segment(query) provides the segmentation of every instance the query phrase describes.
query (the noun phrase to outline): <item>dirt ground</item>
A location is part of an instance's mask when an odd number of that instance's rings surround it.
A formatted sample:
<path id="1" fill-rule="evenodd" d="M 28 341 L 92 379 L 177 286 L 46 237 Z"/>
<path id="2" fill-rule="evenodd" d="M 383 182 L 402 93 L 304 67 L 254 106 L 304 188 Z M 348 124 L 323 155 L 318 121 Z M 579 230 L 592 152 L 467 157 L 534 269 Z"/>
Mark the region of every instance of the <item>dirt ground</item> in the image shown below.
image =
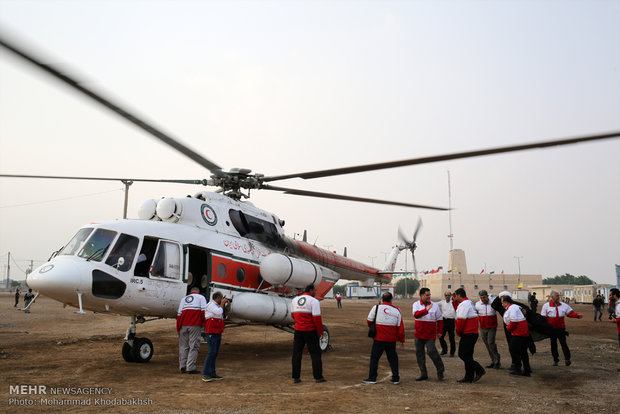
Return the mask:
<path id="1" fill-rule="evenodd" d="M 395 304 L 405 310 L 406 347 L 398 348 L 402 383 L 396 386 L 389 383 L 390 373 L 385 356 L 381 358 L 378 385 L 367 385 L 360 382 L 367 377 L 371 339 L 367 338 L 365 318 L 374 301 L 362 300 L 343 300 L 343 310 L 338 310 L 334 300 L 322 301 L 323 318 L 331 333 L 333 351 L 323 355 L 323 370 L 328 382 L 318 385 L 312 380 L 310 358 L 305 354 L 302 369 L 302 383 L 294 385 L 290 379 L 292 335 L 269 327 L 258 326 L 229 328 L 225 331 L 216 371 L 226 379 L 217 382 L 203 383 L 198 375 L 181 375 L 178 370 L 178 341 L 173 320 L 159 320 L 138 325 L 138 336 L 151 338 L 155 349 L 153 359 L 147 364 L 125 363 L 121 355 L 121 345 L 130 318 L 89 313 L 81 316 L 49 298 L 39 297 L 30 315 L 13 308 L 13 296 L 1 295 L 0 300 L 0 384 L 0 412 L 59 412 L 71 409 L 82 412 L 106 411 L 121 412 L 213 412 L 217 413 L 310 412 L 322 413 L 401 412 L 486 412 L 503 406 L 510 412 L 578 412 L 617 413 L 620 402 L 620 355 L 615 324 L 608 321 L 593 323 L 591 306 L 577 304 L 574 309 L 586 315 L 582 320 L 568 320 L 569 345 L 573 354 L 571 367 L 553 367 L 548 340 L 537 343 L 538 351 L 532 359 L 533 376 L 529 378 L 509 376 L 507 369 L 489 370 L 479 383 L 471 384 L 455 383 L 464 373 L 463 363 L 457 358 L 444 358 L 446 380 L 438 383 L 432 362 L 428 359 L 430 380 L 420 383 L 413 381 L 419 373 L 413 347 L 413 318 L 410 312 L 412 301 L 395 300 Z M 504 368 L 510 364 L 503 332 L 498 332 L 498 346 Z M 480 339 L 476 345 L 475 358 L 484 366 L 491 362 Z M 43 385 L 47 394 L 17 393 L 21 385 Z M 50 394 L 59 387 L 72 388 L 74 392 L 103 392 L 107 394 Z M 199 367 L 204 363 L 207 347 L 203 344 L 199 357 Z"/>

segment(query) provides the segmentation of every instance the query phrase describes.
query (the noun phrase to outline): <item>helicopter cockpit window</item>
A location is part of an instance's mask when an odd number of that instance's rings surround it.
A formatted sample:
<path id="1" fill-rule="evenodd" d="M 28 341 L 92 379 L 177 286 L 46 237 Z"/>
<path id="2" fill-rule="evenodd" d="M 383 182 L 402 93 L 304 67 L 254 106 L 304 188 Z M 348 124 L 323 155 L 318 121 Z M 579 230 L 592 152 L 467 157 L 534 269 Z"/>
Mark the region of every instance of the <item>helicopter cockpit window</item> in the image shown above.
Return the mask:
<path id="1" fill-rule="evenodd" d="M 274 223 L 255 217 L 246 214 L 238 210 L 230 209 L 229 213 L 232 223 L 241 236 L 267 244 L 271 246 L 284 247 L 284 243 L 281 238 Z"/>
<path id="2" fill-rule="evenodd" d="M 58 255 L 73 255 L 80 249 L 81 249 L 85 241 L 92 232 L 94 228 L 81 228 L 75 235 L 66 246 L 62 248 Z"/>
<path id="3" fill-rule="evenodd" d="M 233 225 L 238 232 L 243 238 L 248 232 L 248 224 L 244 214 L 238 210 L 231 209 L 229 212 L 229 216 Z"/>
<path id="4" fill-rule="evenodd" d="M 102 260 L 115 237 L 117 233 L 111 230 L 97 229 L 87 241 L 78 253 L 78 256 L 85 258 L 88 260 L 98 261 Z"/>
<path id="5" fill-rule="evenodd" d="M 139 241 L 136 237 L 125 234 L 121 234 L 119 237 L 105 263 L 116 268 L 120 271 L 128 271 L 131 267 L 138 247 Z"/>
<path id="6" fill-rule="evenodd" d="M 154 277 L 158 277 L 177 280 L 179 279 L 181 272 L 181 248 L 179 244 L 172 242 L 160 240 L 155 256 L 150 274 Z"/>

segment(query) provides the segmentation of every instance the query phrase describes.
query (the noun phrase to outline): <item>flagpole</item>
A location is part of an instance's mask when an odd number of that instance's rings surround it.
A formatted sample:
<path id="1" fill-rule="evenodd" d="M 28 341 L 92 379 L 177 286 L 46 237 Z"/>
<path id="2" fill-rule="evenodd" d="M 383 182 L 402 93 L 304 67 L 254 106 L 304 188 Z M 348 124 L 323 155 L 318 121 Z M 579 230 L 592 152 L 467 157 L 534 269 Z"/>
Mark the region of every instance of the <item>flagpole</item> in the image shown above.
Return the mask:
<path id="1" fill-rule="evenodd" d="M 448 169 L 447 173 L 448 177 L 448 190 L 449 198 L 448 202 L 449 208 L 448 206 L 449 222 L 449 235 L 448 235 L 450 242 L 450 251 L 454 250 L 453 249 L 453 234 L 452 229 L 451 200 L 451 189 L 450 176 L 450 172 Z"/>

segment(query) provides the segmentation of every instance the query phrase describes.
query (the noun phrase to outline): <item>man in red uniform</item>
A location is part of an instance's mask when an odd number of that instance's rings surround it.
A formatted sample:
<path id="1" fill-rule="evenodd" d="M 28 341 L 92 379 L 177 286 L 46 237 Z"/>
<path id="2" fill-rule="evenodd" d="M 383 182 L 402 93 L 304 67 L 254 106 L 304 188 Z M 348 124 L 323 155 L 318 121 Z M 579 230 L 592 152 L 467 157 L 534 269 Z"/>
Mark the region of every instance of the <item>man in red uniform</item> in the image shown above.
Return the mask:
<path id="1" fill-rule="evenodd" d="M 497 349 L 496 340 L 496 333 L 498 324 L 495 310 L 492 307 L 486 290 L 481 290 L 479 293 L 480 300 L 475 305 L 476 312 L 478 313 L 480 326 L 480 334 L 491 359 L 491 364 L 486 367 L 491 368 L 500 369 L 500 356 Z"/>
<path id="2" fill-rule="evenodd" d="M 403 345 L 405 341 L 404 326 L 401 313 L 398 307 L 393 306 L 391 302 L 393 298 L 391 292 L 387 292 L 382 295 L 382 304 L 373 306 L 367 318 L 368 325 L 376 321 L 377 334 L 374 338 L 370 360 L 369 377 L 362 382 L 372 384 L 376 383 L 379 360 L 384 351 L 385 351 L 392 373 L 392 377 L 390 383 L 396 385 L 400 383 L 398 360 L 398 356 L 396 350 L 396 342 L 399 341 Z"/>
<path id="3" fill-rule="evenodd" d="M 415 302 L 412 307 L 412 312 L 415 319 L 415 336 L 416 357 L 420 371 L 420 376 L 416 378 L 416 381 L 428 380 L 425 357 L 425 347 L 428 354 L 436 367 L 438 380 L 443 381 L 445 368 L 434 342 L 443 332 L 443 318 L 438 304 L 431 301 L 431 293 L 429 288 L 420 288 L 420 300 Z"/>
<path id="4" fill-rule="evenodd" d="M 486 372 L 482 366 L 478 362 L 474 360 L 474 350 L 478 337 L 478 315 L 472 303 L 467 297 L 465 290 L 462 288 L 455 290 L 456 300 L 459 304 L 456 311 L 456 332 L 460 337 L 458 353 L 460 359 L 462 359 L 465 365 L 465 376 L 456 382 L 466 383 L 477 382 Z"/>
<path id="5" fill-rule="evenodd" d="M 308 285 L 305 289 L 303 294 L 296 297 L 292 300 L 291 312 L 295 322 L 295 326 L 292 361 L 292 376 L 294 383 L 300 383 L 302 354 L 305 345 L 307 345 L 312 361 L 312 369 L 314 378 L 317 383 L 326 382 L 326 380 L 323 376 L 322 372 L 321 349 L 320 351 L 319 341 L 323 334 L 322 320 L 319 301 L 315 298 L 315 289 L 313 285 Z"/>
<path id="6" fill-rule="evenodd" d="M 514 375 L 531 376 L 531 371 L 528 353 L 527 354 L 530 331 L 522 308 L 514 303 L 511 297 L 506 295 L 501 297 L 502 305 L 505 309 L 503 320 L 506 325 L 506 329 L 512 334 L 509 341 L 509 350 L 513 360 L 515 368 L 511 370 L 510 374 Z M 521 371 L 521 366 L 523 366 L 523 371 Z"/>
<path id="7" fill-rule="evenodd" d="M 196 362 L 200 345 L 200 334 L 205 322 L 205 318 L 204 314 L 207 304 L 203 295 L 199 294 L 199 288 L 196 287 L 191 290 L 190 294 L 184 297 L 181 301 L 178 310 L 176 327 L 179 337 L 179 361 L 181 373 L 197 374 L 201 371 L 196 370 Z"/>
<path id="8" fill-rule="evenodd" d="M 565 317 L 581 319 L 583 315 L 574 312 L 572 308 L 565 303 L 560 301 L 560 296 L 558 291 L 552 289 L 550 301 L 544 304 L 541 311 L 541 315 L 545 317 L 550 324 L 555 328 L 561 329 L 563 331 L 559 336 L 550 336 L 551 351 L 554 361 L 553 365 L 557 367 L 559 360 L 559 355 L 557 347 L 557 341 L 559 340 L 565 359 L 565 365 L 567 366 L 571 365 L 571 353 L 566 341 L 566 332 Z"/>
<path id="9" fill-rule="evenodd" d="M 205 312 L 205 330 L 208 346 L 208 353 L 204 363 L 202 380 L 206 382 L 224 379 L 216 374 L 216 360 L 220 347 L 222 334 L 225 328 L 224 318 L 226 317 L 230 304 L 229 300 L 223 296 L 221 292 L 217 291 L 212 295 L 212 299 L 207 305 Z"/>

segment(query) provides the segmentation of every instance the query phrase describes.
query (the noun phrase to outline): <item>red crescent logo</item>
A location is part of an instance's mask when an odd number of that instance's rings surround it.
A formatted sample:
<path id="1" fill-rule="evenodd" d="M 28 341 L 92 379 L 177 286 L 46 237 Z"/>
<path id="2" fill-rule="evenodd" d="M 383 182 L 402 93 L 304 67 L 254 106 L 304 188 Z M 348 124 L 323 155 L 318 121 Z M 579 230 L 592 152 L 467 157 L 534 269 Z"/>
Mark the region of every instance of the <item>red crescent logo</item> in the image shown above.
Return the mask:
<path id="1" fill-rule="evenodd" d="M 384 313 L 387 315 L 389 315 L 388 308 L 386 308 L 388 307 L 384 308 Z"/>
<path id="2" fill-rule="evenodd" d="M 209 213 L 212 212 L 208 209 L 205 210 L 205 215 L 209 221 L 212 221 L 213 219 L 214 218 L 210 217 Z"/>

